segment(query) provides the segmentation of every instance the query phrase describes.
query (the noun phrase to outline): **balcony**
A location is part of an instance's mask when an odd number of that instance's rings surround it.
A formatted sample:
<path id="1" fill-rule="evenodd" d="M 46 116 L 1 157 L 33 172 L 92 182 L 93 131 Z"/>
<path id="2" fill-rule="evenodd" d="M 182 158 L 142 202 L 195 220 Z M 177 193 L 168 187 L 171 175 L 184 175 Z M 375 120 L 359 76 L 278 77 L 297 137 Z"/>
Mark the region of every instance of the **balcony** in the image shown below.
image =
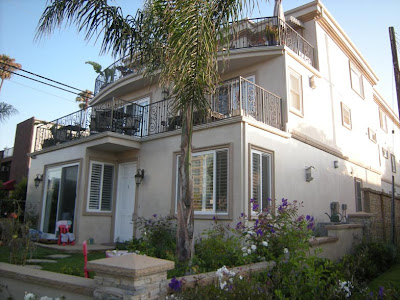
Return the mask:
<path id="1" fill-rule="evenodd" d="M 138 137 L 138 138 L 176 130 L 181 128 L 182 123 L 181 114 L 173 110 L 173 99 L 166 99 L 144 106 L 114 98 L 111 100 L 73 113 L 38 127 L 36 136 L 35 151 L 39 151 L 46 148 L 86 137 L 103 132 L 113 132 L 128 136 Z M 204 112 L 194 112 L 194 126 L 218 121 L 238 116 L 245 116 L 283 131 L 282 110 L 282 99 L 259 86 L 241 77 L 239 77 L 222 83 L 218 88 L 216 94 L 208 97 L 209 101 L 209 108 Z"/>
<path id="2" fill-rule="evenodd" d="M 257 47 L 274 47 L 283 45 L 288 47 L 309 64 L 315 67 L 314 56 L 314 48 L 294 29 L 285 22 L 276 17 L 266 17 L 262 18 L 246 19 L 239 21 L 235 30 L 238 33 L 230 38 L 231 42 L 229 46 L 230 50 Z M 138 58 L 132 61 L 125 57 L 115 62 L 104 70 L 103 74 L 99 75 L 96 79 L 95 84 L 94 95 L 96 95 L 104 88 L 110 84 L 126 76 L 140 73 L 140 66 Z"/>

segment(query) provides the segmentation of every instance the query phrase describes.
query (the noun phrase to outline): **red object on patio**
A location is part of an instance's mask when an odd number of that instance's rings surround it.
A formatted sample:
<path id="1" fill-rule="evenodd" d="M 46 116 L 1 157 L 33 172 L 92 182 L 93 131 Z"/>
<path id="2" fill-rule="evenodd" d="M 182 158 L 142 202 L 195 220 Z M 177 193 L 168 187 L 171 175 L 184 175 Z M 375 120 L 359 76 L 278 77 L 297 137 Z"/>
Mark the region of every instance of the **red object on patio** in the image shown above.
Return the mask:
<path id="1" fill-rule="evenodd" d="M 1 188 L 4 190 L 14 190 L 14 186 L 16 181 L 14 180 L 11 180 L 4 182 Z"/>

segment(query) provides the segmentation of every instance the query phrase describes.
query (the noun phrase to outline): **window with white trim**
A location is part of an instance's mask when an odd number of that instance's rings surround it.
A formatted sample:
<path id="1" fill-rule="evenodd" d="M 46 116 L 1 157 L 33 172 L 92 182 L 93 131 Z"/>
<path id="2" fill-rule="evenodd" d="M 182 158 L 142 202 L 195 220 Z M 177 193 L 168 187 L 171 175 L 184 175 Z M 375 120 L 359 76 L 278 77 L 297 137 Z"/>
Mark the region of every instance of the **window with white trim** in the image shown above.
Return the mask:
<path id="1" fill-rule="evenodd" d="M 94 161 L 90 163 L 90 173 L 89 180 L 88 199 L 87 210 L 91 212 L 110 212 L 112 209 L 113 187 L 114 171 L 114 165 L 100 162 L 94 162 Z"/>
<path id="2" fill-rule="evenodd" d="M 349 64 L 350 66 L 350 74 L 351 86 L 354 91 L 360 96 L 363 98 L 365 98 L 364 97 L 363 77 L 360 71 L 350 62 Z"/>
<path id="3" fill-rule="evenodd" d="M 382 154 L 384 158 L 388 159 L 388 150 L 387 150 L 384 148 L 382 148 Z"/>
<path id="4" fill-rule="evenodd" d="M 290 111 L 301 116 L 303 116 L 303 108 L 302 89 L 302 82 L 301 75 L 290 69 L 289 70 L 289 83 Z"/>
<path id="5" fill-rule="evenodd" d="M 385 113 L 380 109 L 379 110 L 380 127 L 383 131 L 387 132 L 387 117 Z"/>
<path id="6" fill-rule="evenodd" d="M 272 153 L 264 152 L 252 149 L 251 152 L 251 211 L 253 216 L 261 211 L 272 210 L 272 160 L 273 158 Z"/>
<path id="7" fill-rule="evenodd" d="M 212 150 L 195 153 L 192 154 L 192 166 L 193 188 L 193 192 L 194 210 L 195 214 L 228 214 L 228 190 L 229 186 L 228 179 L 228 149 L 219 149 L 217 150 Z M 176 208 L 177 206 L 177 202 L 180 196 L 179 160 L 177 155 L 177 171 L 176 176 L 177 180 L 176 189 Z"/>
<path id="8" fill-rule="evenodd" d="M 342 120 L 342 125 L 350 130 L 352 129 L 351 114 L 351 110 L 346 105 L 341 102 L 341 106 Z"/>

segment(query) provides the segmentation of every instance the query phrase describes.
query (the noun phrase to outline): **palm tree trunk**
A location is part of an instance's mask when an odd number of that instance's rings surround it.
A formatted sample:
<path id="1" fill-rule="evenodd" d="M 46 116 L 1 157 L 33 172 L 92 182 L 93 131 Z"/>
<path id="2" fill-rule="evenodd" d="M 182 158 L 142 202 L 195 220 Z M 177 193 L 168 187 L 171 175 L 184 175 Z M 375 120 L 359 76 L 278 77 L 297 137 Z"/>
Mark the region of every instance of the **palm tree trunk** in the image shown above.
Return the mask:
<path id="1" fill-rule="evenodd" d="M 4 81 L 3 77 L 1 80 L 0 87 L 0 92 Z"/>
<path id="2" fill-rule="evenodd" d="M 181 151 L 179 172 L 181 180 L 180 198 L 177 207 L 177 253 L 179 261 L 186 261 L 190 259 L 193 253 L 194 218 L 193 205 L 193 186 L 191 162 L 192 160 L 192 139 L 193 119 L 193 107 L 189 106 L 184 113 L 182 125 L 181 144 Z"/>

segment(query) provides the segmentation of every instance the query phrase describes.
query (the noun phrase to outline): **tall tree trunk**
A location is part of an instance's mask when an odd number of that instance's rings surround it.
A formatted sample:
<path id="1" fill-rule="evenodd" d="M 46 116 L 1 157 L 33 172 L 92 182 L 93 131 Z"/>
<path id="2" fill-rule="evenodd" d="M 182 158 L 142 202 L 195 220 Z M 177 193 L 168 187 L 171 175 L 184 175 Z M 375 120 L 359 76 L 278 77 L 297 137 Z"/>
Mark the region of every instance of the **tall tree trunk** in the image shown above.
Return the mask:
<path id="1" fill-rule="evenodd" d="M 178 259 L 181 261 L 186 261 L 190 259 L 192 255 L 193 249 L 194 222 L 193 201 L 193 185 L 191 161 L 192 161 L 192 140 L 193 118 L 193 107 L 189 106 L 183 114 L 181 141 L 181 151 L 179 172 L 181 180 L 180 193 L 180 198 L 177 205 L 177 249 Z"/>
<path id="2" fill-rule="evenodd" d="M 4 81 L 3 77 L 1 80 L 0 87 L 0 92 Z"/>

